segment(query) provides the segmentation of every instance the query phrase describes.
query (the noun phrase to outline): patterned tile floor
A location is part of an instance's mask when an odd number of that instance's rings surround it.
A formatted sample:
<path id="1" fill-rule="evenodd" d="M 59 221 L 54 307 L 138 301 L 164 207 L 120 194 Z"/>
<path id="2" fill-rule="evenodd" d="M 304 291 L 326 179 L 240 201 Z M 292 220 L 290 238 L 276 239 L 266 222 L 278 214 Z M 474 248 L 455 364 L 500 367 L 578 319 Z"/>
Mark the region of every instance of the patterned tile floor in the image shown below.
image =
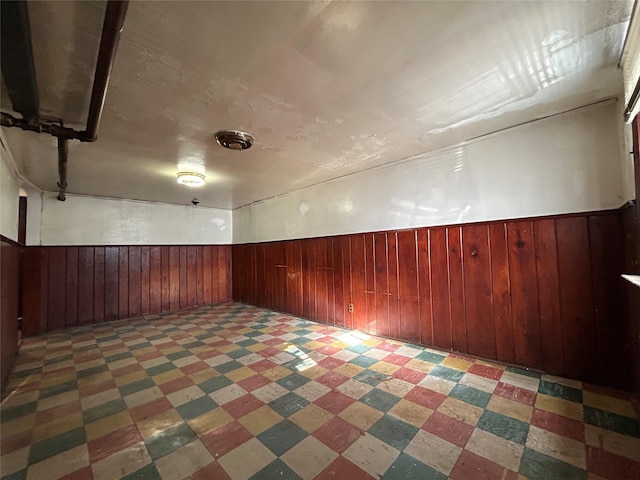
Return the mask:
<path id="1" fill-rule="evenodd" d="M 226 304 L 191 311 L 71 330 L 24 341 L 1 411 L 1 479 L 251 479 L 474 479 L 640 479 L 640 429 L 629 399 L 622 394 L 583 384 L 348 331 L 249 306 Z"/>

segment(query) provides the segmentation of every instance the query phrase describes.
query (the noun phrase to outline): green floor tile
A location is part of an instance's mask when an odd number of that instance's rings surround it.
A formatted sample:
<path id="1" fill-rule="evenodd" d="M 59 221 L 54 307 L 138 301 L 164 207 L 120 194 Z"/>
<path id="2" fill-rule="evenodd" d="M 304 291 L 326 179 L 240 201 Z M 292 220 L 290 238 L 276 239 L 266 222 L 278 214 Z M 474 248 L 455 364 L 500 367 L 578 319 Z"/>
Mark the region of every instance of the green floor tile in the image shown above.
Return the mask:
<path id="1" fill-rule="evenodd" d="M 558 383 L 541 380 L 539 385 L 538 392 L 551 396 L 575 402 L 582 403 L 583 398 L 582 394 L 582 390 L 563 385 Z"/>
<path id="2" fill-rule="evenodd" d="M 123 397 L 155 386 L 155 384 L 151 378 L 146 378 L 127 384 L 121 385 L 123 386 L 118 387 L 120 392 Z"/>
<path id="3" fill-rule="evenodd" d="M 236 359 L 255 353 L 243 348 L 240 348 L 226 353 L 226 355 L 234 359 Z"/>
<path id="4" fill-rule="evenodd" d="M 256 437 L 277 456 L 281 455 L 308 436 L 308 433 L 289 420 L 285 419 L 267 430 Z"/>
<path id="5" fill-rule="evenodd" d="M 139 343 L 128 347 L 130 351 L 133 351 L 139 349 L 146 348 L 151 346 L 153 345 L 149 342 L 142 342 L 144 343 Z"/>
<path id="6" fill-rule="evenodd" d="M 77 380 L 73 380 L 48 387 L 41 389 L 39 398 L 41 399 L 49 397 L 77 389 Z"/>
<path id="7" fill-rule="evenodd" d="M 201 383 L 197 385 L 201 390 L 207 394 L 211 393 L 234 383 L 226 377 L 221 375 L 221 376 L 214 377 Z"/>
<path id="8" fill-rule="evenodd" d="M 485 392 L 462 384 L 457 384 L 450 393 L 449 396 L 463 401 L 470 404 L 483 408 L 485 408 L 491 398 L 491 394 Z"/>
<path id="9" fill-rule="evenodd" d="M 193 353 L 188 350 L 182 350 L 177 352 L 176 352 L 166 355 L 166 358 L 171 361 L 173 361 L 193 355 Z"/>
<path id="10" fill-rule="evenodd" d="M 171 362 L 168 362 L 146 369 L 146 372 L 148 375 L 150 377 L 164 373 L 171 370 L 175 369 L 177 367 Z"/>
<path id="11" fill-rule="evenodd" d="M 528 434 L 529 424 L 501 414 L 493 412 L 489 410 L 485 410 L 479 420 L 477 426 L 479 428 L 495 435 L 522 445 L 525 443 Z"/>
<path id="12" fill-rule="evenodd" d="M 11 421 L 30 414 L 35 412 L 37 407 L 37 402 L 34 401 L 20 405 L 11 407 L 3 408 L 0 411 L 0 421 L 3 423 Z"/>
<path id="13" fill-rule="evenodd" d="M 289 393 L 269 403 L 269 406 L 283 417 L 287 417 L 297 412 L 310 403 L 307 400 L 292 392 Z"/>
<path id="14" fill-rule="evenodd" d="M 409 444 L 419 429 L 416 427 L 390 415 L 383 415 L 376 423 L 371 426 L 367 432 L 395 448 L 401 451 Z"/>
<path id="15" fill-rule="evenodd" d="M 249 338 L 247 339 L 239 342 L 236 344 L 242 347 L 247 347 L 251 345 L 258 344 L 258 342 Z M 296 342 L 291 342 L 294 343 Z"/>
<path id="16" fill-rule="evenodd" d="M 276 459 L 271 463 L 250 478 L 249 480 L 265 480 L 269 479 L 286 480 L 301 480 L 301 478 L 280 459 Z"/>
<path id="17" fill-rule="evenodd" d="M 368 346 L 361 344 L 358 344 L 350 346 L 345 350 L 347 350 L 354 353 L 362 354 L 366 352 L 372 348 Z"/>
<path id="18" fill-rule="evenodd" d="M 120 480 L 163 480 L 153 463 L 151 463 L 132 473 L 124 477 Z"/>
<path id="19" fill-rule="evenodd" d="M 87 424 L 120 412 L 127 409 L 127 406 L 122 398 L 118 398 L 118 399 L 107 402 L 84 411 L 83 414 L 84 423 Z"/>
<path id="20" fill-rule="evenodd" d="M 545 455 L 529 448 L 525 447 L 520 466 L 519 473 L 531 480 L 587 480 L 587 472 L 574 466 Z"/>
<path id="21" fill-rule="evenodd" d="M 418 480 L 446 480 L 447 476 L 427 465 L 402 452 L 381 478 L 381 480 L 410 480 L 414 479 Z"/>
<path id="22" fill-rule="evenodd" d="M 446 357 L 445 356 L 426 351 L 419 353 L 415 358 L 419 360 L 420 360 L 434 364 L 438 364 L 443 361 Z"/>
<path id="23" fill-rule="evenodd" d="M 387 392 L 375 388 L 360 398 L 360 401 L 380 411 L 384 412 L 388 412 L 400 399 L 400 398 Z"/>
<path id="24" fill-rule="evenodd" d="M 350 364 L 351 363 L 364 368 L 367 368 L 374 364 L 378 362 L 380 360 L 370 357 L 369 357 L 363 354 L 350 360 Z"/>
<path id="25" fill-rule="evenodd" d="M 293 373 L 289 375 L 278 380 L 279 381 L 275 382 L 291 391 L 292 391 L 301 386 L 309 382 L 310 380 L 309 378 L 304 376 L 297 373 Z"/>
<path id="26" fill-rule="evenodd" d="M 195 341 L 185 344 L 183 344 L 182 347 L 187 349 L 191 349 L 204 346 L 205 344 L 201 341 L 197 340 L 199 341 Z"/>
<path id="27" fill-rule="evenodd" d="M 354 376 L 353 379 L 371 386 L 375 387 L 379 384 L 387 379 L 388 377 L 387 375 L 380 372 L 375 371 L 366 369 Z"/>
<path id="28" fill-rule="evenodd" d="M 217 371 L 224 374 L 224 373 L 228 373 L 239 368 L 242 368 L 244 365 L 234 360 L 214 367 Z M 226 354 L 229 356 L 229 353 Z"/>
<path id="29" fill-rule="evenodd" d="M 450 381 L 457 382 L 464 376 L 465 372 L 443 366 L 439 365 L 431 370 L 430 375 L 436 376 Z"/>
<path id="30" fill-rule="evenodd" d="M 50 438 L 32 445 L 29 454 L 29 465 L 34 464 L 63 452 L 82 444 L 86 442 L 86 437 L 84 427 L 80 427 L 70 431 Z"/>
<path id="31" fill-rule="evenodd" d="M 132 356 L 131 352 L 123 352 L 125 353 L 121 353 L 111 356 L 105 357 L 105 362 L 110 363 L 114 362 L 128 358 Z"/>
<path id="32" fill-rule="evenodd" d="M 584 406 L 584 421 L 586 423 L 600 427 L 604 429 L 611 430 L 621 434 L 640 438 L 640 425 L 637 420 L 610 412 L 587 406 Z"/>
<path id="33" fill-rule="evenodd" d="M 177 426 L 164 431 L 146 440 L 145 443 L 151 457 L 154 461 L 161 458 L 196 439 L 196 435 L 186 423 L 182 423 Z"/>
<path id="34" fill-rule="evenodd" d="M 42 369 L 42 367 L 35 367 L 37 368 L 33 368 L 24 370 L 18 372 L 14 372 L 12 375 L 13 378 L 20 378 L 27 377 L 31 375 L 41 373 Z"/>
<path id="35" fill-rule="evenodd" d="M 109 367 L 105 364 L 106 365 L 102 365 L 78 371 L 76 375 L 78 379 L 92 376 L 97 374 L 102 373 L 109 371 Z"/>
<path id="36" fill-rule="evenodd" d="M 25 469 L 18 471 L 6 476 L 2 476 L 1 479 L 4 480 L 26 480 L 27 476 L 27 470 L 25 467 Z"/>
<path id="37" fill-rule="evenodd" d="M 203 396 L 179 406 L 175 408 L 181 416 L 186 420 L 194 418 L 205 413 L 213 410 L 218 407 L 218 404 L 208 396 Z"/>

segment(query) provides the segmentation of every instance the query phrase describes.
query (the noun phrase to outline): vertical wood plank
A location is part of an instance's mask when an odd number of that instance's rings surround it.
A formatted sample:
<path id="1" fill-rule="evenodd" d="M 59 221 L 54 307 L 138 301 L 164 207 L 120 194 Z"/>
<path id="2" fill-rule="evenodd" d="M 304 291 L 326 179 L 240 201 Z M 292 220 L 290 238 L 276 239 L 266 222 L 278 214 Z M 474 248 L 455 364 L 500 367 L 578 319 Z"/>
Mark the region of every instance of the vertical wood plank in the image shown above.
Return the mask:
<path id="1" fill-rule="evenodd" d="M 301 241 L 302 261 L 302 280 L 303 284 L 302 309 L 302 315 L 306 318 L 312 319 L 315 311 L 315 264 L 314 253 L 311 240 L 306 239 Z"/>
<path id="2" fill-rule="evenodd" d="M 541 353 L 541 342 L 539 330 L 539 313 L 534 233 L 533 228 L 533 223 L 529 221 L 509 222 L 507 226 L 507 235 L 509 250 L 509 261 L 511 284 L 511 304 L 512 308 L 515 354 L 515 362 L 520 365 L 524 365 L 536 368 L 542 368 Z"/>
<path id="3" fill-rule="evenodd" d="M 176 246 L 171 246 L 169 249 L 169 311 L 174 311 L 180 309 L 180 286 L 181 282 L 180 265 L 180 247 Z"/>
<path id="4" fill-rule="evenodd" d="M 287 278 L 287 285 L 286 298 L 287 300 L 286 311 L 296 316 L 301 314 L 302 296 L 301 254 L 300 241 L 288 241 L 285 246 L 286 252 Z"/>
<path id="5" fill-rule="evenodd" d="M 536 261 L 540 314 L 540 329 L 542 362 L 543 368 L 546 372 L 557 375 L 564 374 L 564 368 L 560 306 L 560 289 L 558 275 L 558 266 L 556 242 L 555 219 L 542 219 L 535 222 L 535 241 Z"/>
<path id="6" fill-rule="evenodd" d="M 129 254 L 128 263 L 129 275 L 128 279 L 129 287 L 128 295 L 129 299 L 129 305 L 128 318 L 132 318 L 140 316 L 141 310 L 141 248 L 138 246 L 128 246 Z"/>
<path id="7" fill-rule="evenodd" d="M 221 270 L 222 278 L 222 297 L 221 301 L 226 302 L 230 301 L 231 297 L 231 250 L 229 245 L 223 245 L 221 247 L 219 259 L 219 267 L 222 266 L 222 272 Z"/>
<path id="8" fill-rule="evenodd" d="M 449 274 L 450 305 L 453 349 L 457 351 L 464 352 L 468 352 L 465 308 L 465 299 L 464 282 L 462 266 L 462 231 L 461 227 L 447 227 L 447 234 Z"/>
<path id="9" fill-rule="evenodd" d="M 105 321 L 112 321 L 117 319 L 119 315 L 119 247 L 105 247 Z"/>
<path id="10" fill-rule="evenodd" d="M 178 287 L 179 309 L 186 309 L 188 306 L 188 291 L 187 268 L 188 268 L 187 261 L 187 246 L 182 246 L 182 245 L 178 247 L 179 258 L 178 256 L 178 265 L 179 283 Z"/>
<path id="11" fill-rule="evenodd" d="M 210 265 L 212 280 L 212 303 L 219 303 L 222 301 L 220 283 L 220 271 L 218 267 L 219 261 L 219 246 L 213 246 L 211 254 L 211 265 Z M 246 291 L 244 291 L 242 296 L 246 296 Z"/>
<path id="12" fill-rule="evenodd" d="M 149 313 L 154 314 L 160 313 L 162 309 L 162 247 L 158 246 L 153 246 L 149 248 Z"/>
<path id="13" fill-rule="evenodd" d="M 419 309 L 420 342 L 425 345 L 434 345 L 431 292 L 429 250 L 429 229 L 418 229 L 417 235 L 418 285 Z"/>
<path id="14" fill-rule="evenodd" d="M 64 327 L 66 315 L 65 309 L 66 299 L 66 284 L 65 280 L 67 263 L 66 258 L 66 249 L 63 247 L 53 247 L 48 250 L 49 263 L 48 270 L 49 281 L 48 286 L 48 310 L 47 314 L 48 320 L 48 331 Z"/>
<path id="15" fill-rule="evenodd" d="M 161 249 L 161 311 L 164 312 L 171 310 L 171 258 L 171 250 L 169 246 L 162 246 Z"/>
<path id="16" fill-rule="evenodd" d="M 398 232 L 397 237 L 398 272 L 399 288 L 400 310 L 400 329 L 399 338 L 415 343 L 420 343 L 421 339 L 420 310 L 418 291 L 418 270 L 417 247 L 417 232 L 414 230 Z"/>
<path id="17" fill-rule="evenodd" d="M 447 233 L 445 228 L 435 228 L 429 230 L 430 234 L 430 257 L 431 277 L 430 281 L 432 294 L 433 327 L 434 345 L 441 348 L 449 350 L 453 349 L 450 305 L 449 286 L 449 274 L 447 244 Z"/>
<path id="18" fill-rule="evenodd" d="M 387 267 L 388 289 L 389 294 L 388 298 L 389 304 L 388 316 L 389 328 L 389 335 L 391 338 L 400 339 L 401 319 L 399 297 L 398 262 L 397 239 L 397 232 L 387 232 Z M 416 301 L 416 310 L 417 308 L 417 299 Z"/>
<path id="19" fill-rule="evenodd" d="M 118 248 L 118 296 L 119 300 L 118 303 L 119 307 L 118 314 L 118 319 L 124 319 L 129 317 L 129 262 L 128 247 L 123 246 Z"/>
<path id="20" fill-rule="evenodd" d="M 144 316 L 150 314 L 150 247 L 146 246 L 140 247 L 140 281 L 141 289 L 140 310 L 140 314 Z"/>
<path id="21" fill-rule="evenodd" d="M 195 246 L 196 252 L 196 300 L 195 305 L 204 305 L 204 282 L 203 259 L 203 252 L 205 247 L 201 246 Z"/>
<path id="22" fill-rule="evenodd" d="M 506 223 L 496 223 L 489 226 L 491 261 L 494 330 L 496 337 L 496 351 L 497 359 L 509 363 L 516 363 L 511 303 L 511 286 L 509 268 L 509 262 Z"/>
<path id="23" fill-rule="evenodd" d="M 334 237 L 332 240 L 332 266 L 333 294 L 334 302 L 333 307 L 334 317 L 333 315 L 335 325 L 343 327 L 345 326 L 345 312 L 344 289 L 343 258 L 343 237 Z"/>
<path id="24" fill-rule="evenodd" d="M 80 247 L 78 250 L 78 324 L 81 325 L 92 323 L 94 316 L 94 247 Z"/>
<path id="25" fill-rule="evenodd" d="M 66 259 L 67 263 L 66 270 L 66 284 L 65 289 L 66 293 L 65 312 L 65 326 L 68 327 L 76 326 L 78 323 L 78 247 L 66 247 Z"/>
<path id="26" fill-rule="evenodd" d="M 353 319 L 353 328 L 362 331 L 367 331 L 367 308 L 366 285 L 365 246 L 364 235 L 358 234 L 350 236 L 351 267 L 350 271 L 352 284 L 351 293 L 352 302 L 354 306 Z"/>
<path id="27" fill-rule="evenodd" d="M 353 314 L 349 312 L 349 303 L 352 303 L 351 267 L 351 238 L 345 235 L 342 239 L 342 267 L 343 289 L 344 326 L 351 329 L 354 328 L 353 323 Z"/>
<path id="28" fill-rule="evenodd" d="M 102 323 L 105 319 L 105 297 L 106 293 L 105 278 L 105 247 L 95 247 L 94 250 L 94 296 L 93 294 L 94 302 L 92 323 Z"/>
<path id="29" fill-rule="evenodd" d="M 374 335 L 378 333 L 376 318 L 376 293 L 375 276 L 376 276 L 374 260 L 374 234 L 364 234 L 364 241 L 365 267 L 365 288 L 366 304 L 367 332 Z"/>
<path id="30" fill-rule="evenodd" d="M 388 269 L 387 242 L 387 233 L 379 233 L 373 235 L 374 249 L 374 268 L 375 276 L 374 280 L 375 288 L 375 314 L 377 325 L 377 334 L 385 336 L 391 336 L 389 320 L 389 302 Z"/>
<path id="31" fill-rule="evenodd" d="M 196 305 L 197 301 L 197 254 L 195 246 L 186 246 L 186 260 L 187 264 L 186 269 L 186 285 L 187 289 L 186 306 L 190 308 Z"/>
<path id="32" fill-rule="evenodd" d="M 463 248 L 464 287 L 465 297 L 465 316 L 466 320 L 468 353 L 491 359 L 496 359 L 496 346 L 493 315 L 491 260 L 488 225 L 471 225 L 462 228 Z"/>
<path id="33" fill-rule="evenodd" d="M 315 274 L 316 278 L 316 308 L 315 319 L 326 324 L 328 321 L 328 306 L 329 302 L 328 295 L 328 286 L 327 271 L 328 267 L 327 248 L 327 240 L 324 238 L 316 238 L 313 242 L 316 264 Z"/>
<path id="34" fill-rule="evenodd" d="M 203 267 L 202 273 L 203 277 L 203 300 L 204 304 L 213 304 L 212 285 L 212 272 L 211 268 L 212 250 L 213 247 L 209 245 L 203 247 L 202 253 L 203 253 L 202 263 Z M 234 281 L 234 292 L 236 291 L 236 286 Z M 234 299 L 236 298 L 234 293 Z"/>

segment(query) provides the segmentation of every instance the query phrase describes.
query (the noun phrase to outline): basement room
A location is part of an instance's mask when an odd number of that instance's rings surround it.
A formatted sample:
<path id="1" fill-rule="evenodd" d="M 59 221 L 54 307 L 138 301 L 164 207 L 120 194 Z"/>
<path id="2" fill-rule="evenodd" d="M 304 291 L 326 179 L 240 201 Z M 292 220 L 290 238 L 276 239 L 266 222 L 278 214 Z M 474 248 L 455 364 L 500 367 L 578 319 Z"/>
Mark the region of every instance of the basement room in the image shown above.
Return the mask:
<path id="1" fill-rule="evenodd" d="M 112 1 L 14 1 L 1 1 L 0 324 L 2 399 L 0 409 L 0 480 L 640 480 L 640 214 L 640 9 L 636 0 L 586 1 Z"/>

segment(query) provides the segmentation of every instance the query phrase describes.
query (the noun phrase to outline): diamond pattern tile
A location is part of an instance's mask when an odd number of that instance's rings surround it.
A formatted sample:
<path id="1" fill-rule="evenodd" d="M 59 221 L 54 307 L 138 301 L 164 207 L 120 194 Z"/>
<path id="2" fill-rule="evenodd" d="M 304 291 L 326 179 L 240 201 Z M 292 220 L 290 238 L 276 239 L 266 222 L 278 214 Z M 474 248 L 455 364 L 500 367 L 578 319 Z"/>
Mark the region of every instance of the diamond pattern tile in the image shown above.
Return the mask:
<path id="1" fill-rule="evenodd" d="M 232 303 L 81 328 L 24 340 L 0 410 L 0 479 L 213 479 L 410 479 L 605 479 L 640 478 L 640 426 L 629 395 L 571 380 L 358 333 L 254 307 Z"/>

